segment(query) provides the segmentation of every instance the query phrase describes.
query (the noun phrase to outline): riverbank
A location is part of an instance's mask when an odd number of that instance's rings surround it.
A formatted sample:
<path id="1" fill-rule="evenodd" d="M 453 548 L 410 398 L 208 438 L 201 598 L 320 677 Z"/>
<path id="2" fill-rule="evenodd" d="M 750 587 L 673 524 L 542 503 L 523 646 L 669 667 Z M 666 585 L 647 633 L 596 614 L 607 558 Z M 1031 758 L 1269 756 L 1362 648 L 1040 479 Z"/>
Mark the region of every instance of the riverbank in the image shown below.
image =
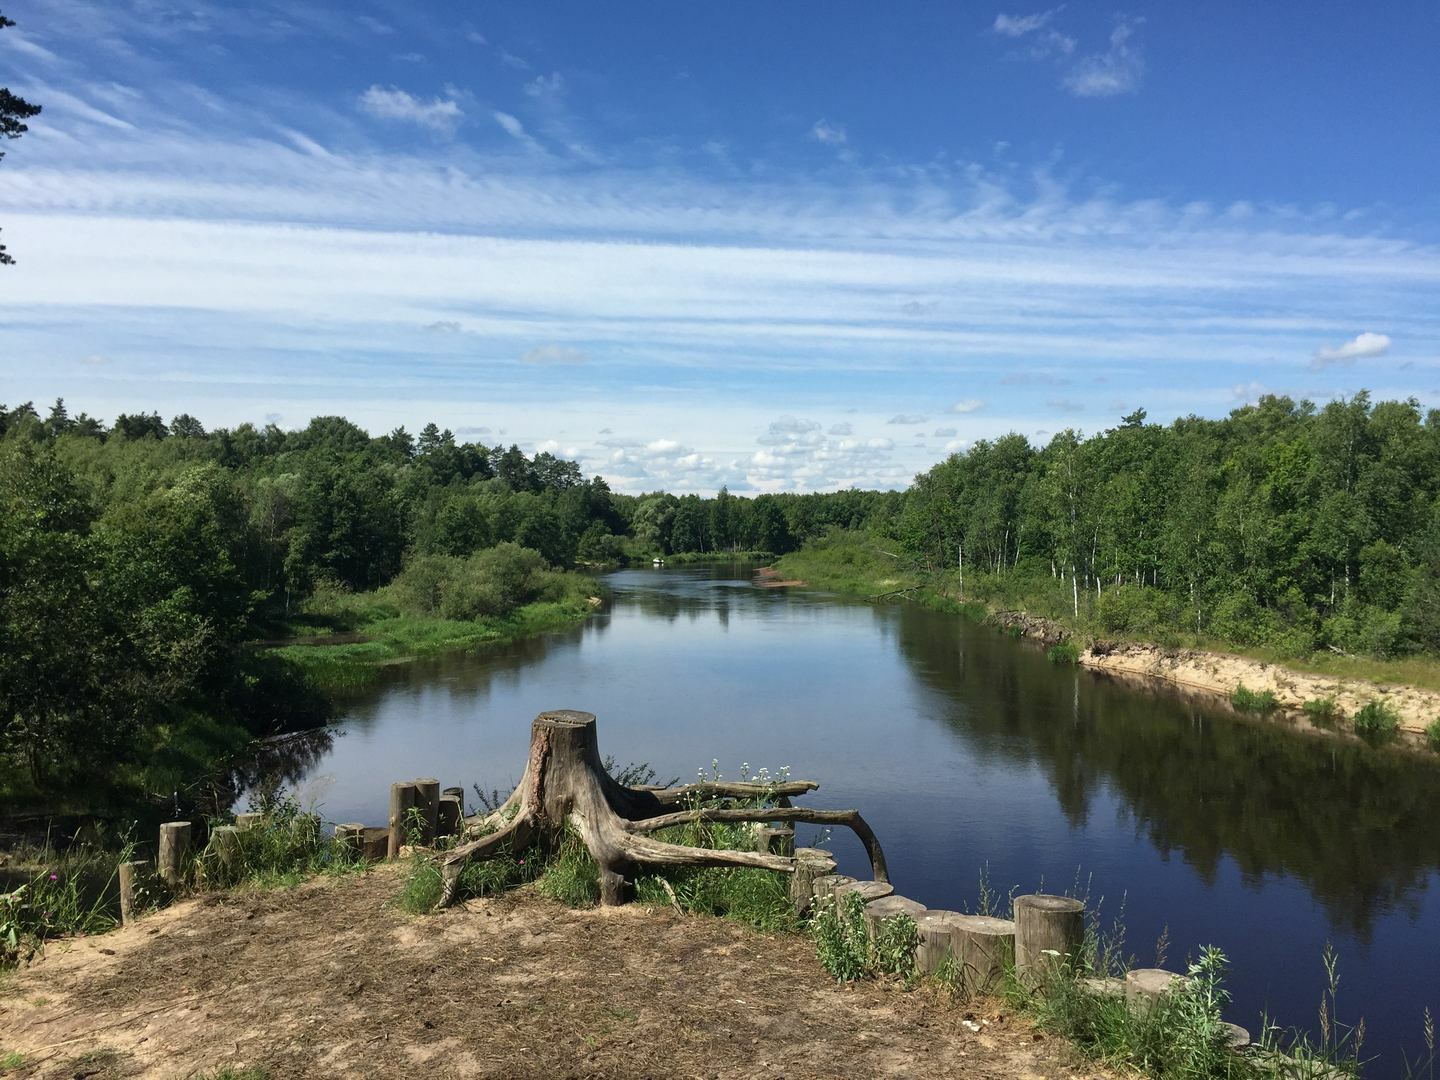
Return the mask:
<path id="1" fill-rule="evenodd" d="M 1309 702 L 1322 722 L 1343 723 L 1377 700 L 1394 715 L 1398 730 L 1436 742 L 1440 713 L 1440 665 L 1427 658 L 1393 661 L 1335 655 L 1283 660 L 1213 647 L 1214 643 L 1169 645 L 1119 636 L 1101 636 L 1065 617 L 1048 617 L 976 600 L 960 600 L 947 581 L 938 586 L 924 575 L 904 567 L 901 559 L 873 544 L 847 541 L 827 548 L 802 550 L 776 560 L 759 584 L 804 584 L 873 600 L 904 599 L 994 625 L 1012 634 L 1049 646 L 1069 642 L 1077 646 L 1076 664 L 1120 678 L 1159 680 L 1229 702 L 1239 686 L 1258 695 L 1272 694 L 1274 708 L 1302 714 Z"/>
<path id="2" fill-rule="evenodd" d="M 0 987 L 0 1075 L 20 1078 L 189 1077 L 222 1073 L 273 1080 L 320 1076 L 701 1076 L 1061 1078 L 1110 1076 L 1007 1006 L 982 1000 L 958 1006 L 939 995 L 882 982 L 835 983 L 816 962 L 813 943 L 801 935 L 763 933 L 721 918 L 685 917 L 643 905 L 575 910 L 524 889 L 416 919 L 392 905 L 404 867 L 396 865 L 341 878 L 320 878 L 293 889 L 218 893 L 183 902 L 114 933 L 56 948 Z"/>

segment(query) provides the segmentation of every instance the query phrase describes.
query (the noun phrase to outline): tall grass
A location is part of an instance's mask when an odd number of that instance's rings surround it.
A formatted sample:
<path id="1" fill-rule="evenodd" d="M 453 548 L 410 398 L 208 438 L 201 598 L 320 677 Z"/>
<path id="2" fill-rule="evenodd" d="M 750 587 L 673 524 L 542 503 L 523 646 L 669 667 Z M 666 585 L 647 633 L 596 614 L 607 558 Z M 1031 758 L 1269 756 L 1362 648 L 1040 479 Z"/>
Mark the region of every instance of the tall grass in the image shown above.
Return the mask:
<path id="1" fill-rule="evenodd" d="M 1241 712 L 1269 713 L 1278 708 L 1278 701 L 1274 693 L 1270 690 L 1258 691 L 1251 691 L 1242 683 L 1237 685 L 1230 698 L 1232 706 Z"/>

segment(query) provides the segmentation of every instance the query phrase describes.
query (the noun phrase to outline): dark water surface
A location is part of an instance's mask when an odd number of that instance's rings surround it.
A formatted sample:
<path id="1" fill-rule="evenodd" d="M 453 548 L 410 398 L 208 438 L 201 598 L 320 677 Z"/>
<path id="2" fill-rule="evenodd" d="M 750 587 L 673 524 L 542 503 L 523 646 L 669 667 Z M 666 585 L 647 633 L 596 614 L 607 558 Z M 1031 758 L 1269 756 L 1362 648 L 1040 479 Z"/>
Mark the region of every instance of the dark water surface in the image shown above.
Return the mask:
<path id="1" fill-rule="evenodd" d="M 1228 710 L 1050 665 L 1039 650 L 958 618 L 907 606 L 875 607 L 809 591 L 754 589 L 742 568 L 619 571 L 608 579 L 614 603 L 579 628 L 477 656 L 452 656 L 392 669 L 373 696 L 350 710 L 332 750 L 312 767 L 307 783 L 329 820 L 384 822 L 390 781 L 421 775 L 509 791 L 524 766 L 530 719 L 548 708 L 577 708 L 598 714 L 601 751 L 620 762 L 647 761 L 666 779 L 689 779 L 715 759 L 732 779 L 743 762 L 821 781 L 808 806 L 861 808 L 884 845 L 897 890 L 933 907 L 975 907 L 982 866 L 997 890 L 1087 891 L 1108 919 L 1123 914 L 1129 949 L 1144 966 L 1155 962 L 1155 942 L 1168 929 L 1172 969 L 1200 944 L 1220 944 L 1233 962 L 1231 1019 L 1257 1031 L 1262 1008 L 1284 1025 L 1313 1025 L 1323 984 L 1322 949 L 1330 941 L 1341 957 L 1341 1019 L 1365 1017 L 1372 1076 L 1399 1075 L 1401 1045 L 1417 1056 L 1423 1007 L 1440 1005 L 1440 759 L 1412 750 L 1375 748 L 1235 717 Z M 843 871 L 866 876 L 862 849 L 847 832 L 832 839 Z"/>

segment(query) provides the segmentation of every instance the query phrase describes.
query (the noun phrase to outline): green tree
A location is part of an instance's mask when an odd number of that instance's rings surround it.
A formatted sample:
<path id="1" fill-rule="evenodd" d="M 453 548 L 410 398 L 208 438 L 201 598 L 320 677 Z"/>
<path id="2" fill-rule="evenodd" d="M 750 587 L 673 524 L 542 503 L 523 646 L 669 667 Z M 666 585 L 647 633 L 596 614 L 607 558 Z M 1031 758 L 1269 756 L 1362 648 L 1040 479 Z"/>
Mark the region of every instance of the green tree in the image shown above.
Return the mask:
<path id="1" fill-rule="evenodd" d="M 17 139 L 28 130 L 28 125 L 24 122 L 41 114 L 42 107 L 29 102 L 4 87 L 0 87 L 0 135 L 9 140 Z M 0 265 L 12 265 L 15 261 L 7 252 L 4 244 L 0 242 Z M 15 23 L 0 13 L 0 30 L 13 27 Z M 0 159 L 4 158 L 5 152 L 0 149 Z"/>

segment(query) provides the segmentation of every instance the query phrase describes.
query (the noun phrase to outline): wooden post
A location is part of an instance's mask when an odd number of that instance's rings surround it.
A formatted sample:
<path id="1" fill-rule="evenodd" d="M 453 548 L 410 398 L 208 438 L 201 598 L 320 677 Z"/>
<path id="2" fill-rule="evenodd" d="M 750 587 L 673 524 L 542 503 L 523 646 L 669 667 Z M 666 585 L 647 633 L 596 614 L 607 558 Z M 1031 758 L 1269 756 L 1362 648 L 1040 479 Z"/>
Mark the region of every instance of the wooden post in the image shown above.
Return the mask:
<path id="1" fill-rule="evenodd" d="M 815 878 L 834 872 L 836 865 L 835 859 L 827 850 L 815 848 L 800 848 L 795 851 L 795 869 L 791 876 L 791 901 L 797 915 L 802 915 L 809 911 L 813 902 Z"/>
<path id="2" fill-rule="evenodd" d="M 1185 976 L 1164 969 L 1152 968 L 1148 969 L 1134 969 L 1126 973 L 1124 984 L 1125 998 L 1133 1010 L 1144 1011 L 1149 1009 L 1162 997 L 1183 988 L 1186 981 Z"/>
<path id="3" fill-rule="evenodd" d="M 758 852 L 790 856 L 794 851 L 795 832 L 793 828 L 788 826 L 761 826 L 756 831 L 756 841 L 755 848 Z"/>
<path id="4" fill-rule="evenodd" d="M 257 827 L 263 822 L 264 815 L 262 812 L 251 811 L 235 813 L 235 827 L 242 831 L 251 829 Z"/>
<path id="5" fill-rule="evenodd" d="M 1077 899 L 1044 894 L 1031 894 L 1017 897 L 1014 902 L 1015 924 L 1015 966 L 1018 979 L 1028 989 L 1037 989 L 1054 976 L 1057 971 L 1074 960 L 1083 942 L 1085 910 L 1083 903 Z"/>
<path id="6" fill-rule="evenodd" d="M 924 905 L 905 897 L 897 895 L 889 895 L 867 903 L 864 910 L 864 919 L 868 933 L 872 941 L 878 936 L 882 923 L 889 919 L 902 915 L 907 915 L 917 922 L 928 910 Z"/>
<path id="7" fill-rule="evenodd" d="M 465 788 L 458 786 L 444 788 L 441 793 L 442 796 L 454 796 L 458 799 L 460 806 L 462 820 L 464 815 L 465 793 Z"/>
<path id="8" fill-rule="evenodd" d="M 220 825 L 211 830 L 208 850 L 213 853 L 221 865 L 227 869 L 232 869 L 238 860 L 240 853 L 240 827 L 231 825 Z"/>
<path id="9" fill-rule="evenodd" d="M 190 848 L 193 825 L 188 821 L 167 822 L 160 826 L 158 850 L 158 873 L 161 880 L 168 886 L 175 888 L 181 883 L 184 873 L 184 862 Z"/>
<path id="10" fill-rule="evenodd" d="M 143 888 L 144 881 L 150 870 L 149 860 L 136 860 L 119 863 L 118 872 L 119 898 L 122 924 L 129 925 L 137 917 L 139 908 L 137 892 Z"/>
<path id="11" fill-rule="evenodd" d="M 817 904 L 834 899 L 838 888 L 843 885 L 853 884 L 857 880 L 851 877 L 832 873 L 815 877 L 813 881 L 813 898 Z"/>
<path id="12" fill-rule="evenodd" d="M 437 834 L 440 787 L 440 781 L 435 778 L 419 778 L 413 781 L 415 790 L 414 805 L 419 814 L 420 824 L 420 843 L 425 846 L 433 843 Z"/>
<path id="13" fill-rule="evenodd" d="M 453 836 L 459 832 L 463 818 L 462 803 L 458 796 L 450 794 L 442 794 L 439 799 L 436 836 L 443 837 Z"/>
<path id="14" fill-rule="evenodd" d="M 890 883 L 873 880 L 852 880 L 835 885 L 833 895 L 838 904 L 844 897 L 852 892 L 859 895 L 864 903 L 868 904 L 876 900 L 892 895 L 894 891 L 893 887 Z"/>
<path id="15" fill-rule="evenodd" d="M 352 822 L 337 824 L 334 835 L 334 840 L 338 849 L 350 858 L 358 858 L 363 857 L 366 828 L 363 823 Z"/>
<path id="16" fill-rule="evenodd" d="M 390 831 L 387 827 L 375 826 L 365 826 L 363 831 L 362 852 L 365 859 L 370 862 L 377 862 L 386 860 L 388 853 Z"/>
<path id="17" fill-rule="evenodd" d="M 917 919 L 919 938 L 916 955 L 918 970 L 931 973 L 939 969 L 949 955 L 959 987 L 967 995 L 974 996 L 994 990 L 1001 985 L 1006 966 L 1014 950 L 1015 924 L 1009 920 L 941 911 L 926 913 Z"/>
<path id="18" fill-rule="evenodd" d="M 405 830 L 408 824 L 407 818 L 415 804 L 416 789 L 414 782 L 398 782 L 391 785 L 389 812 L 389 828 L 390 832 L 387 853 L 389 859 L 398 858 L 401 848 L 407 841 Z"/>

